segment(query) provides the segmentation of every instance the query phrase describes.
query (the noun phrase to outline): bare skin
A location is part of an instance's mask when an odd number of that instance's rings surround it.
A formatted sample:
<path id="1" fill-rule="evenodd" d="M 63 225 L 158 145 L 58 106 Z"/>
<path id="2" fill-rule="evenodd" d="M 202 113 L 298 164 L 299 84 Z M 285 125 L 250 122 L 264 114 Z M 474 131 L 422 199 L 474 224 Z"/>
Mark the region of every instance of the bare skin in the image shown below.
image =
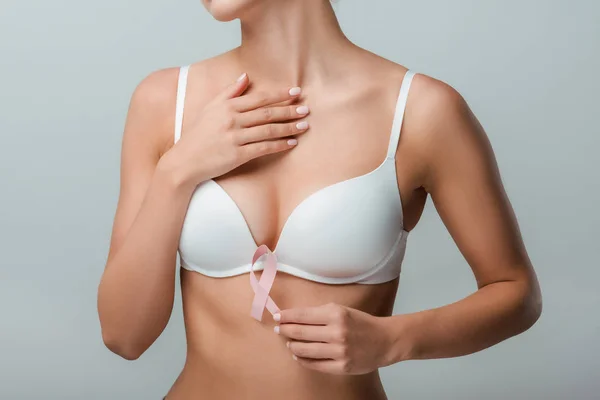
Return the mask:
<path id="1" fill-rule="evenodd" d="M 127 359 L 137 359 L 156 340 L 168 322 L 173 307 L 176 251 L 187 205 L 196 184 L 213 177 L 238 204 L 257 244 L 264 243 L 274 250 L 287 217 L 304 198 L 325 186 L 372 171 L 383 161 L 387 148 L 395 103 L 406 68 L 355 46 L 342 35 L 327 2 L 319 0 L 290 1 L 284 6 L 265 1 L 246 0 L 229 7 L 216 0 L 205 4 L 217 19 L 242 19 L 242 46 L 224 54 L 191 65 L 182 139 L 173 146 L 175 90 L 179 69 L 170 68 L 154 72 L 141 82 L 133 95 L 123 137 L 121 187 L 107 264 L 99 287 L 98 306 L 104 341 L 109 349 Z M 283 311 L 279 323 L 266 316 L 261 324 L 248 316 L 253 295 L 247 274 L 226 278 L 212 278 L 182 269 L 181 282 L 188 351 L 185 366 L 166 399 L 266 399 L 386 399 L 377 368 L 406 360 L 459 356 L 483 349 L 526 330 L 536 321 L 542 311 L 540 290 L 499 175 L 493 153 L 485 133 L 458 92 L 439 80 L 420 74 L 414 78 L 396 157 L 397 179 L 402 198 L 405 230 L 415 228 L 429 194 L 441 218 L 473 271 L 479 290 L 457 303 L 417 313 L 391 316 L 399 279 L 377 285 L 325 285 L 278 272 L 271 294 Z M 246 146 L 219 141 L 230 133 L 222 127 L 220 107 L 269 96 L 280 101 L 235 114 L 237 138 L 241 138 L 252 111 L 306 105 L 310 110 L 307 116 L 290 112 L 276 122 L 280 126 L 291 126 L 300 121 L 309 121 L 309 128 L 278 139 L 276 145 L 244 151 L 242 158 L 231 158 L 232 150 Z M 308 351 L 317 343 L 311 337 L 297 338 L 300 324 L 325 332 L 334 328 L 366 333 L 370 340 L 347 336 L 338 347 L 351 362 L 328 363 Z M 317 319 L 342 314 L 348 317 L 322 325 Z M 300 96 L 284 96 L 294 85 L 303 88 Z M 381 356 L 371 359 L 357 353 L 359 347 Z M 248 72 L 237 90 L 232 81 L 243 72 Z M 254 128 L 273 121 L 254 120 Z M 289 138 L 297 138 L 298 145 L 286 145 Z M 264 141 L 256 135 L 253 143 Z"/>

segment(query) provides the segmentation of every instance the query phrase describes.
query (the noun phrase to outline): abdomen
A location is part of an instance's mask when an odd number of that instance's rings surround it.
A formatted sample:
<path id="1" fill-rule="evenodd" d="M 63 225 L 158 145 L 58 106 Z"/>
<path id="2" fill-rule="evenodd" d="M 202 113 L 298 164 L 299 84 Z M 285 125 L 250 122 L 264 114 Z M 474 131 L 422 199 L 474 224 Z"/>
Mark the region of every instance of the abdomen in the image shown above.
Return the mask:
<path id="1" fill-rule="evenodd" d="M 182 269 L 181 274 L 184 315 L 188 348 L 185 368 L 169 394 L 168 400 L 207 398 L 230 398 L 259 399 L 270 398 L 305 399 L 323 398 L 352 400 L 365 399 L 381 400 L 385 398 L 377 372 L 359 376 L 352 375 L 348 376 L 325 374 L 302 367 L 291 358 L 292 354 L 285 344 L 287 339 L 273 332 L 275 324 L 269 312 L 265 309 L 262 322 L 257 321 L 250 317 L 250 307 L 254 294 L 250 286 L 248 274 L 225 278 L 213 278 Z M 330 285 L 304 280 L 279 271 L 270 295 L 280 308 L 305 307 L 322 305 L 332 302 L 361 310 L 379 316 L 391 315 L 398 285 L 398 279 L 381 284 L 373 285 L 364 284 Z"/>

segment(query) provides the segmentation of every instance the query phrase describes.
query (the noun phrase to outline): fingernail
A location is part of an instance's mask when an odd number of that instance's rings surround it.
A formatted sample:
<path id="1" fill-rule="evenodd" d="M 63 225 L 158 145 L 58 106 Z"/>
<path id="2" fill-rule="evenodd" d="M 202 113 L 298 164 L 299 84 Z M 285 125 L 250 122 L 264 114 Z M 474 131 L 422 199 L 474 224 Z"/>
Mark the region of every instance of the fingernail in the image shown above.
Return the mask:
<path id="1" fill-rule="evenodd" d="M 297 129 L 302 130 L 307 129 L 308 127 L 308 122 L 304 121 L 303 121 L 296 124 Z"/>
<path id="2" fill-rule="evenodd" d="M 293 360 L 297 360 L 297 357 L 294 353 L 292 356 Z"/>
<path id="3" fill-rule="evenodd" d="M 301 88 L 299 87 L 294 87 L 289 90 L 289 94 L 293 96 L 299 95 L 301 92 Z"/>
<path id="4" fill-rule="evenodd" d="M 297 140 L 295 139 L 289 139 L 287 142 L 287 144 L 292 146 L 297 144 Z M 275 318 L 274 316 L 274 320 L 278 321 L 280 319 L 275 319 Z"/>
<path id="5" fill-rule="evenodd" d="M 309 110 L 310 109 L 306 106 L 299 106 L 296 110 L 297 113 L 302 115 L 307 114 L 308 114 Z"/>
<path id="6" fill-rule="evenodd" d="M 273 313 L 273 319 L 276 321 L 280 321 L 281 316 L 280 315 L 279 313 L 275 313 L 274 315 Z M 288 139 L 288 144 L 296 144 L 294 143 L 290 143 L 290 141 L 293 141 L 298 142 L 294 139 L 290 139 L 289 141 Z"/>
<path id="7" fill-rule="evenodd" d="M 277 324 L 274 328 L 274 332 L 277 334 L 279 334 L 279 327 Z"/>
<path id="8" fill-rule="evenodd" d="M 286 343 L 286 347 L 288 347 L 288 349 L 290 345 L 290 341 L 287 341 Z"/>
<path id="9" fill-rule="evenodd" d="M 243 73 L 237 80 L 237 82 L 241 81 L 245 78 L 247 74 L 245 73 Z"/>

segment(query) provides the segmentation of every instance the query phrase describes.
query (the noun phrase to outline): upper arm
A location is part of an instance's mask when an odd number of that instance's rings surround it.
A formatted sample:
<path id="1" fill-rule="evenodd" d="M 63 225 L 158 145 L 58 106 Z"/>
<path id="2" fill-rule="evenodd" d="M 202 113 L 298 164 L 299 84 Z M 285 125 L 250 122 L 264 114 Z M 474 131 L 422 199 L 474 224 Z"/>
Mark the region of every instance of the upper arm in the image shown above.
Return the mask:
<path id="1" fill-rule="evenodd" d="M 523 242 L 515 215 L 502 183 L 495 155 L 486 133 L 461 95 L 449 85 L 429 77 L 421 77 L 419 82 L 423 99 L 418 101 L 416 114 L 424 121 L 421 134 L 426 138 L 426 171 L 423 186 L 429 194 L 444 224 L 473 271 L 479 288 L 497 281 L 525 280 L 528 286 L 537 290 L 537 281 Z"/>
<path id="2" fill-rule="evenodd" d="M 125 237 L 139 210 L 159 159 L 170 144 L 169 139 L 173 137 L 174 115 L 176 92 L 176 82 L 178 74 L 176 68 L 168 68 L 153 72 L 144 78 L 136 87 L 131 97 L 124 128 L 121 145 L 120 175 L 119 196 L 112 231 L 108 260 L 112 258 Z"/>

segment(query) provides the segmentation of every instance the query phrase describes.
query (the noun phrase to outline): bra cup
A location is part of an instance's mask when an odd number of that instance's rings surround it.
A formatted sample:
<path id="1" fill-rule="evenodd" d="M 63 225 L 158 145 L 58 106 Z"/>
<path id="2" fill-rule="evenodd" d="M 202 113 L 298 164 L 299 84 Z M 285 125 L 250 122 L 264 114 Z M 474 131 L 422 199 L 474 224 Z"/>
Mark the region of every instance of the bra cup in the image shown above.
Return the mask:
<path id="1" fill-rule="evenodd" d="M 312 275 L 331 278 L 350 278 L 367 273 L 389 255 L 402 232 L 402 208 L 398 198 L 396 183 L 384 178 L 390 174 L 385 165 L 374 173 L 333 185 L 309 198 L 294 212 L 281 235 L 276 253 L 280 262 L 300 269 Z M 388 161 L 387 165 L 394 164 Z"/>
<path id="2" fill-rule="evenodd" d="M 215 272 L 217 276 L 227 276 L 228 269 L 246 264 L 250 261 L 256 247 L 242 215 L 238 212 L 237 207 L 231 198 L 214 182 L 209 180 L 203 182 L 197 186 L 191 197 L 180 235 L 179 252 L 183 266 L 191 266 Z"/>

